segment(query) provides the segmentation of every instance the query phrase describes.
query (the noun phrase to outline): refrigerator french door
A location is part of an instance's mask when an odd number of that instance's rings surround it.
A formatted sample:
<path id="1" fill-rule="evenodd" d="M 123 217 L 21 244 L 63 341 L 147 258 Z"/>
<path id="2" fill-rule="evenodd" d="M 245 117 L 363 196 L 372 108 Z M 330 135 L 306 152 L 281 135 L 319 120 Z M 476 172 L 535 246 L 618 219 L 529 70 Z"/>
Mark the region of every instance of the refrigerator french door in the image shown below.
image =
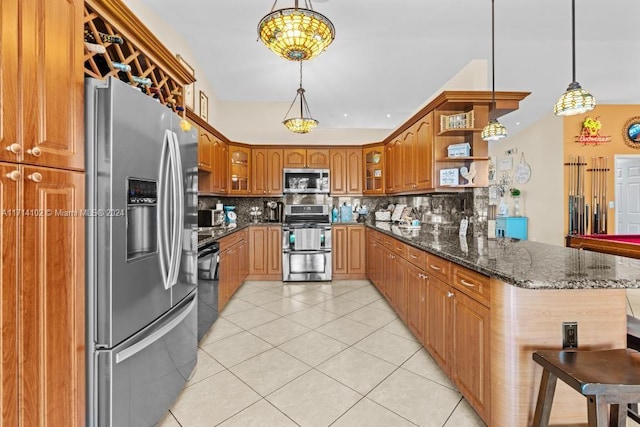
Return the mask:
<path id="1" fill-rule="evenodd" d="M 105 80 L 85 79 L 86 98 L 87 206 L 87 341 L 88 345 L 87 422 L 88 426 L 152 426 L 159 421 L 174 401 L 195 366 L 197 346 L 197 241 L 197 137 L 194 131 L 184 132 L 179 125 L 180 118 L 171 110 L 123 82 L 112 78 Z"/>

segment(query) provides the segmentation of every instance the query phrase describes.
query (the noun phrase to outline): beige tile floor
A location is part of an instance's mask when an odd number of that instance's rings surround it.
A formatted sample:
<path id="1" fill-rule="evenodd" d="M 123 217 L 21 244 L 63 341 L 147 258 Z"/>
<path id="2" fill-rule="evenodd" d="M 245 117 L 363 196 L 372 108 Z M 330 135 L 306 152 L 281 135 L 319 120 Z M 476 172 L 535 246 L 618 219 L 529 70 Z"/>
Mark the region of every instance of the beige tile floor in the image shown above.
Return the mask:
<path id="1" fill-rule="evenodd" d="M 371 427 L 418 426 L 471 427 L 486 426 L 369 281 L 335 281 L 328 283 L 285 284 L 281 282 L 246 282 L 233 297 L 209 332 L 201 341 L 195 373 L 163 421 L 160 427 L 197 427 L 204 426 L 265 427 L 308 426 Z M 640 292 L 629 294 L 629 312 L 640 316 Z M 631 421 L 627 425 L 639 426 Z"/>

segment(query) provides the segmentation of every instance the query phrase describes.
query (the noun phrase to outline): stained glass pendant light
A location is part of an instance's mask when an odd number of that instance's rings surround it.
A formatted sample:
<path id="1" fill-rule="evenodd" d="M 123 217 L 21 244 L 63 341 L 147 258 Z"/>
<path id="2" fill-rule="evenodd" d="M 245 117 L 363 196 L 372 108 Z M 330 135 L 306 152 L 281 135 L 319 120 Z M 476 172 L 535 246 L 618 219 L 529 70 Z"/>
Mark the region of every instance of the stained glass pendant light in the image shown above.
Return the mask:
<path id="1" fill-rule="evenodd" d="M 304 8 L 298 7 L 299 0 L 295 0 L 294 8 L 285 8 L 274 11 L 277 1 L 273 5 L 271 12 L 261 19 L 257 29 L 259 37 L 268 48 L 283 58 L 294 61 L 299 61 L 311 59 L 319 55 L 331 44 L 335 37 L 335 27 L 328 18 L 312 9 L 311 0 L 304 0 Z"/>
<path id="2" fill-rule="evenodd" d="M 295 133 L 305 134 L 309 132 L 317 126 L 319 122 L 311 117 L 310 111 L 305 96 L 305 91 L 302 86 L 302 61 L 300 61 L 300 85 L 292 103 L 288 110 L 282 123 L 291 131 Z M 288 117 L 292 109 L 296 103 L 296 101 L 299 101 L 299 117 Z"/>
<path id="3" fill-rule="evenodd" d="M 505 138 L 507 135 L 507 129 L 494 117 L 496 104 L 495 101 L 495 35 L 494 22 L 495 18 L 494 7 L 494 0 L 492 0 L 492 78 L 492 108 L 490 114 L 490 119 L 487 125 L 483 129 L 481 133 L 481 139 L 488 141 L 499 140 Z"/>
<path id="4" fill-rule="evenodd" d="M 554 107 L 554 114 L 561 116 L 567 116 L 585 113 L 592 110 L 596 104 L 595 98 L 588 92 L 584 90 L 576 80 L 576 67 L 575 44 L 575 0 L 572 0 L 572 81 L 565 92 L 556 103 Z"/>

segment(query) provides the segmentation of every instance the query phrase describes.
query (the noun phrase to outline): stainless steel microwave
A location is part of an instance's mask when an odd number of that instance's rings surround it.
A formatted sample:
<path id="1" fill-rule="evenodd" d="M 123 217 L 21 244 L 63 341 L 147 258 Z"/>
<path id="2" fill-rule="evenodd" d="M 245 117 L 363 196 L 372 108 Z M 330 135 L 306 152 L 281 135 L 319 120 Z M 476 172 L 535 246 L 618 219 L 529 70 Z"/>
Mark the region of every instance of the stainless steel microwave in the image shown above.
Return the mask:
<path id="1" fill-rule="evenodd" d="M 330 193 L 330 174 L 329 169 L 295 169 L 285 168 L 283 171 L 283 193 L 290 193 L 303 194 L 308 193 Z"/>

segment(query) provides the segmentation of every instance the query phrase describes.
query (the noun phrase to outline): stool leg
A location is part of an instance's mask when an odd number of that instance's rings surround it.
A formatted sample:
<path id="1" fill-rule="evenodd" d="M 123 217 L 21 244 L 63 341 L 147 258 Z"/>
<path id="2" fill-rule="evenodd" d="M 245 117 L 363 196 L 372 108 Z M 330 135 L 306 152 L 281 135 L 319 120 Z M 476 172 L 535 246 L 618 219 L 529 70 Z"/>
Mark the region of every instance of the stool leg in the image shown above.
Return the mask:
<path id="1" fill-rule="evenodd" d="M 545 369 L 543 371 L 536 407 L 533 422 L 533 427 L 547 427 L 549 423 L 550 414 L 557 381 L 557 377 Z"/>
<path id="2" fill-rule="evenodd" d="M 608 416 L 607 405 L 606 401 L 599 396 L 589 395 L 591 396 L 586 396 L 588 404 L 588 427 L 608 427 Z"/>
<path id="3" fill-rule="evenodd" d="M 638 404 L 636 403 L 631 403 L 629 404 L 628 405 L 628 416 L 637 423 L 640 422 L 640 418 L 638 410 Z"/>
<path id="4" fill-rule="evenodd" d="M 609 427 L 626 427 L 627 409 L 626 404 L 620 404 L 610 404 L 610 414 Z"/>

